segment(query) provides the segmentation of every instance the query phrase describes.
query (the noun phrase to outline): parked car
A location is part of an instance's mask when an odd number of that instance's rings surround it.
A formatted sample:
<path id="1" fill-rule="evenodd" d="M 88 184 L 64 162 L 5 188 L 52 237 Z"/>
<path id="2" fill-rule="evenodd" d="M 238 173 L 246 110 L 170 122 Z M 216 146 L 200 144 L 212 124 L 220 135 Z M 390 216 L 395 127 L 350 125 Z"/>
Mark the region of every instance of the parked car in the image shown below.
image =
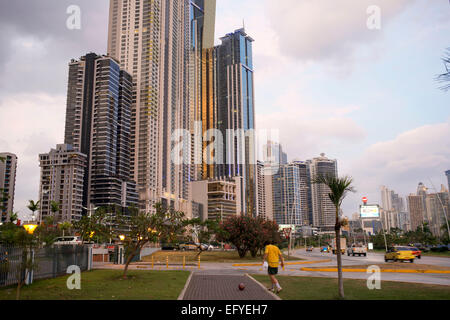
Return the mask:
<path id="1" fill-rule="evenodd" d="M 387 262 L 391 260 L 395 262 L 400 261 L 409 261 L 413 264 L 415 257 L 412 250 L 411 251 L 411 247 L 400 246 L 396 246 L 394 247 L 389 248 L 385 255 L 385 262 Z"/>
<path id="2" fill-rule="evenodd" d="M 435 252 L 442 252 L 449 251 L 449 249 L 448 245 L 439 245 L 430 249 L 432 250 L 430 251 Z"/>
<path id="3" fill-rule="evenodd" d="M 179 245 L 177 244 L 162 244 L 161 246 L 161 250 L 166 251 L 170 251 L 179 250 Z"/>
<path id="4" fill-rule="evenodd" d="M 314 247 L 312 246 L 310 246 L 306 248 L 306 251 L 311 252 L 313 251 Z"/>
<path id="5" fill-rule="evenodd" d="M 421 259 L 421 255 L 422 251 L 421 252 L 418 248 L 414 247 L 411 247 L 411 249 L 413 253 L 413 255 L 417 257 L 419 259 Z"/>
<path id="6" fill-rule="evenodd" d="M 187 243 L 183 243 L 179 245 L 179 249 L 182 251 L 193 251 L 198 250 L 198 244 L 195 244 L 194 242 L 191 242 Z"/>
<path id="7" fill-rule="evenodd" d="M 62 237 L 59 237 L 54 240 L 53 245 L 81 245 L 82 243 L 81 237 L 77 236 L 66 236 Z"/>

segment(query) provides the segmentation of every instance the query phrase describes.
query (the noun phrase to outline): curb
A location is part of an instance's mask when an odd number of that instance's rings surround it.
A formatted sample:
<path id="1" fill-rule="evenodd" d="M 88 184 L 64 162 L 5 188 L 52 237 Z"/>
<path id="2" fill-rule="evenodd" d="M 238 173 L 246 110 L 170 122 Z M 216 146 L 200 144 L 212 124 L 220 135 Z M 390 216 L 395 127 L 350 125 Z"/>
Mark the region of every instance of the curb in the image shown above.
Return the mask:
<path id="1" fill-rule="evenodd" d="M 252 280 L 256 283 L 263 289 L 267 292 L 276 300 L 282 300 L 281 298 L 272 292 L 268 290 L 267 289 L 267 288 L 251 276 L 249 274 L 245 274 L 245 276 L 246 276 Z"/>
<path id="2" fill-rule="evenodd" d="M 406 269 L 400 270 L 390 269 L 386 269 L 384 270 L 380 270 L 381 273 L 422 273 L 443 274 L 450 274 L 450 270 L 443 271 L 437 270 L 420 270 Z M 302 271 L 323 272 L 337 272 L 337 268 L 318 268 L 320 269 L 312 268 L 303 268 L 299 269 Z M 367 269 L 347 269 L 343 268 L 341 272 L 352 272 L 367 273 Z"/>
<path id="3" fill-rule="evenodd" d="M 182 291 L 179 296 L 177 300 L 183 300 L 184 298 L 184 296 L 189 285 L 193 275 L 193 272 L 190 272 L 190 274 Z"/>
<path id="4" fill-rule="evenodd" d="M 285 262 L 285 265 L 295 265 L 310 264 L 321 263 L 330 262 L 333 260 L 329 259 L 327 260 L 308 261 L 294 262 Z M 246 267 L 257 266 L 261 267 L 263 265 L 259 263 L 243 263 L 241 264 L 234 264 L 231 266 L 236 267 Z"/>

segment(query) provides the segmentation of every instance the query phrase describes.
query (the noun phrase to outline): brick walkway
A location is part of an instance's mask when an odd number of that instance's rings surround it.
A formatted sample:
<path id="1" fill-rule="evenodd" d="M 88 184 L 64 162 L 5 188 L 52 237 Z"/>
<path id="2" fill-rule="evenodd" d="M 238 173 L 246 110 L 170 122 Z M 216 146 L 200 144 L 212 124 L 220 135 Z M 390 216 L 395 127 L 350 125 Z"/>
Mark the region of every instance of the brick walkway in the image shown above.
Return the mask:
<path id="1" fill-rule="evenodd" d="M 183 300 L 277 300 L 269 291 L 262 287 L 252 279 L 245 275 L 210 275 L 194 273 L 183 296 Z M 244 283 L 246 287 L 243 291 L 240 291 L 238 287 L 240 283 Z"/>

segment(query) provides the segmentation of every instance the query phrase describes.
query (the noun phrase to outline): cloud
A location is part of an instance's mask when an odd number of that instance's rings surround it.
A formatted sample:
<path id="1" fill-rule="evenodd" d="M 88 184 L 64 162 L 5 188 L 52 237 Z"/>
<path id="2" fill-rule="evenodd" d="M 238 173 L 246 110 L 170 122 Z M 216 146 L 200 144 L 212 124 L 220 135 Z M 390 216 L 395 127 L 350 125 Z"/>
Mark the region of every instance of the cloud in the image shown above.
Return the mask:
<path id="1" fill-rule="evenodd" d="M 273 109 L 277 111 L 257 115 L 257 130 L 279 130 L 279 138 L 290 159 L 300 157 L 303 159 L 310 157 L 317 156 L 322 152 L 337 149 L 341 146 L 351 144 L 357 144 L 364 140 L 366 136 L 365 130 L 349 117 L 350 113 L 361 109 L 356 106 L 325 106 L 315 103 L 309 102 L 297 91 L 293 90 L 289 90 L 276 101 Z"/>
<path id="2" fill-rule="evenodd" d="M 344 172 L 352 175 L 355 179 L 357 195 L 349 195 L 348 204 L 359 202 L 360 197 L 367 196 L 375 203 L 380 201 L 380 186 L 385 185 L 403 196 L 416 192 L 418 182 L 423 182 L 427 187 L 439 189 L 441 184 L 446 185 L 445 171 L 450 169 L 450 118 L 447 122 L 422 126 L 412 130 L 402 133 L 392 140 L 376 143 L 368 147 L 359 158 L 344 165 Z M 356 212 L 356 207 L 347 207 L 347 213 L 351 213 L 350 209 Z"/>
<path id="3" fill-rule="evenodd" d="M 3 98 L 7 94 L 15 94 L 44 92 L 58 94 L 64 93 L 66 88 L 68 64 L 71 58 L 77 58 L 89 52 L 106 53 L 108 20 L 108 0 L 89 1 L 85 0 L 42 0 L 38 1 L 16 0 L 15 1 L 0 1 L 0 43 L 0 69 L 4 72 L 0 80 L 0 94 Z M 81 30 L 69 30 L 66 26 L 66 22 L 69 16 L 66 12 L 67 8 L 73 4 L 78 5 L 81 10 Z"/>
<path id="4" fill-rule="evenodd" d="M 412 0 L 338 0 L 285 0 L 281 1 L 275 0 L 266 0 L 266 14 L 278 37 L 279 45 L 285 54 L 296 59 L 310 61 L 332 60 L 342 65 L 351 60 L 358 46 L 370 44 L 383 34 L 385 25 L 398 14 L 412 4 Z M 368 30 L 367 21 L 370 16 L 367 12 L 368 6 L 377 5 L 381 10 L 381 19 L 382 25 L 381 30 Z"/>
<path id="5" fill-rule="evenodd" d="M 20 211 L 21 215 L 28 213 L 26 208 L 27 200 L 32 199 L 37 200 L 38 196 L 39 182 L 40 173 L 38 156 L 39 154 L 48 152 L 58 144 L 64 142 L 64 132 L 66 101 L 66 96 L 52 96 L 45 94 L 25 94 L 7 97 L 0 102 L 0 128 L 4 139 L 0 139 L 0 152 L 12 152 L 18 156 L 18 165 L 16 181 L 15 200 L 14 206 L 16 211 Z"/>

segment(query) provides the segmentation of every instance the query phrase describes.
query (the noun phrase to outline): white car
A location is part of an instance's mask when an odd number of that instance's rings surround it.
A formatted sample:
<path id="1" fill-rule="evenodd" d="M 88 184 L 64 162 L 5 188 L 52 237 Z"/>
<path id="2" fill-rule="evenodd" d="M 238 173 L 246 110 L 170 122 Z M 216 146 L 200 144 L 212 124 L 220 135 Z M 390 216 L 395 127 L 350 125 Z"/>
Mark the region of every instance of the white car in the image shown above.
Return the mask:
<path id="1" fill-rule="evenodd" d="M 63 236 L 65 237 L 60 237 L 56 238 L 53 244 L 56 245 L 81 245 L 82 243 L 81 237 L 77 236 Z"/>

